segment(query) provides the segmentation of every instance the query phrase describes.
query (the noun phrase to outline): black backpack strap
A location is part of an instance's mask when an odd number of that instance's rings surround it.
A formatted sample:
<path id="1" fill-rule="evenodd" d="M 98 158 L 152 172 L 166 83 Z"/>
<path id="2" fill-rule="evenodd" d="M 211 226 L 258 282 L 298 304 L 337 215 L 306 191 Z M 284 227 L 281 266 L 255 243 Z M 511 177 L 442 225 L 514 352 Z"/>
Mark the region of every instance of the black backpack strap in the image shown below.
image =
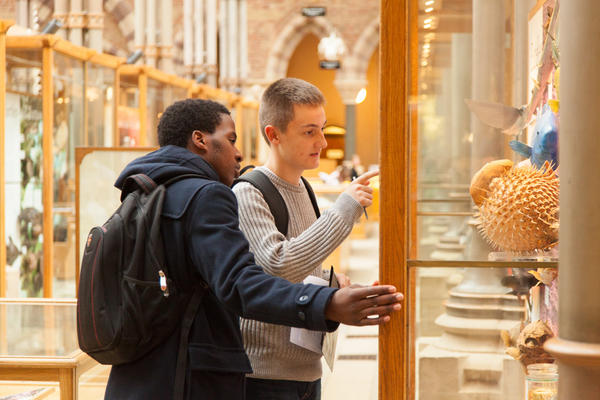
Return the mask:
<path id="1" fill-rule="evenodd" d="M 124 181 L 121 192 L 121 201 L 123 201 L 128 194 L 134 191 L 138 188 L 142 189 L 146 195 L 150 193 L 158 186 L 155 181 L 148 176 L 144 174 L 140 173 L 129 176 Z"/>
<path id="2" fill-rule="evenodd" d="M 312 188 L 308 181 L 304 177 L 300 176 L 304 184 L 307 191 L 317 218 L 321 217 L 320 216 L 320 212 L 316 197 Z"/>
<path id="3" fill-rule="evenodd" d="M 146 194 L 148 194 L 158 187 L 158 183 L 145 174 L 140 173 L 132 175 L 126 178 L 121 189 L 121 201 L 123 201 L 128 194 L 135 191 L 139 187 Z M 202 178 L 206 179 L 206 176 L 198 174 L 183 174 L 171 178 L 164 182 L 161 182 L 165 187 L 180 180 L 191 178 Z"/>
<path id="4" fill-rule="evenodd" d="M 190 331 L 203 297 L 208 290 L 206 284 L 202 281 L 202 287 L 196 289 L 189 302 L 184 313 L 181 329 L 175 377 L 173 400 L 183 400 L 184 396 L 185 382 L 187 362 L 189 338 Z"/>
<path id="5" fill-rule="evenodd" d="M 253 170 L 239 177 L 234 183 L 234 185 L 240 182 L 246 182 L 251 184 L 259 190 L 267 203 L 275 221 L 276 226 L 279 232 L 286 236 L 288 227 L 289 216 L 286 204 L 283 198 L 277 189 L 266 175 L 258 170 Z"/>

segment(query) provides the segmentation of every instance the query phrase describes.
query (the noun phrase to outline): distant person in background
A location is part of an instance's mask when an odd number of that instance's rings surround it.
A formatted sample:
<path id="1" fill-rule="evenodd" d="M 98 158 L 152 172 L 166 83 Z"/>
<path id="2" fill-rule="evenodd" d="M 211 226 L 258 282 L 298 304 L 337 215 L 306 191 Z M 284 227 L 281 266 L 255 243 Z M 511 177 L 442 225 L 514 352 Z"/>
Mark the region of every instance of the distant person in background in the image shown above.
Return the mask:
<path id="1" fill-rule="evenodd" d="M 325 100 L 319 89 L 306 81 L 293 78 L 283 78 L 271 84 L 263 94 L 259 110 L 261 132 L 270 149 L 266 164 L 255 169 L 267 177 L 284 199 L 289 215 L 286 236 L 279 231 L 264 196 L 253 184 L 241 181 L 233 189 L 238 201 L 241 228 L 248 240 L 257 262 L 268 274 L 284 278 L 291 282 L 301 282 L 310 275 L 329 280 L 329 270 L 323 270 L 322 263 L 347 237 L 363 212 L 372 202 L 372 189 L 368 186 L 369 179 L 377 175 L 377 171 L 358 177 L 318 219 L 301 176 L 305 170 L 318 168 L 321 151 L 328 146 L 323 132 L 326 122 L 324 107 Z M 321 354 L 304 348 L 290 342 L 290 327 L 248 319 L 241 319 L 241 325 L 245 348 L 252 365 L 253 372 L 247 379 L 247 398 L 255 400 L 317 400 L 321 398 Z M 337 274 L 341 286 L 347 286 L 351 282 L 344 274 Z"/>

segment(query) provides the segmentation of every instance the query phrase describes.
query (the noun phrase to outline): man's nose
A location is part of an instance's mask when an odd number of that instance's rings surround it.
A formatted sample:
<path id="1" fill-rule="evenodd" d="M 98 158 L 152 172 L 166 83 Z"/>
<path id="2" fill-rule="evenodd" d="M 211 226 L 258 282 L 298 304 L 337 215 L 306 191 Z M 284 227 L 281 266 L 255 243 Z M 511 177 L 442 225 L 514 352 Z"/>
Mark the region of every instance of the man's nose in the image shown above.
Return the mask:
<path id="1" fill-rule="evenodd" d="M 237 162 L 241 162 L 243 160 L 243 156 L 239 149 L 236 148 L 235 158 Z"/>
<path id="2" fill-rule="evenodd" d="M 327 148 L 328 144 L 326 138 L 325 139 L 325 135 L 322 131 L 321 134 L 321 148 L 323 149 Z"/>

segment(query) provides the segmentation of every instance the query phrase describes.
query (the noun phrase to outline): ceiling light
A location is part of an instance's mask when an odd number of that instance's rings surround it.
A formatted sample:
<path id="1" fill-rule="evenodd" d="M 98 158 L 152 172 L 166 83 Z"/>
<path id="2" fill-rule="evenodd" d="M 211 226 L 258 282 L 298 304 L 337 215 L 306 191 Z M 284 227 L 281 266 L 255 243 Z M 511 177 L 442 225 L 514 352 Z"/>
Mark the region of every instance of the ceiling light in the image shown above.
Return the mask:
<path id="1" fill-rule="evenodd" d="M 362 103 L 365 99 L 367 95 L 367 91 L 366 88 L 361 88 L 357 95 L 355 99 L 355 103 L 358 104 Z"/>

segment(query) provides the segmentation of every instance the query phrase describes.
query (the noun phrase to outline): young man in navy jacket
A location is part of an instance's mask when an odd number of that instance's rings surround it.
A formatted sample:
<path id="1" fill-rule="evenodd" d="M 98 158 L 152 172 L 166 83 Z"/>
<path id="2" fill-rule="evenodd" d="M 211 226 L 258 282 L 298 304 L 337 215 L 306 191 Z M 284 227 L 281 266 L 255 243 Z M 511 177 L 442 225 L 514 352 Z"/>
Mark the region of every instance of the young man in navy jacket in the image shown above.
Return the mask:
<path id="1" fill-rule="evenodd" d="M 181 290 L 192 290 L 203 281 L 208 284 L 209 291 L 202 301 L 190 333 L 185 388 L 185 399 L 245 399 L 245 374 L 252 371 L 244 350 L 239 325 L 239 316 L 267 322 L 323 331 L 334 331 L 340 322 L 353 325 L 369 325 L 387 322 L 392 312 L 400 309 L 401 294 L 392 286 L 350 287 L 338 290 L 320 286 L 296 284 L 265 274 L 248 251 L 248 243 L 238 226 L 237 202 L 230 186 L 239 173 L 242 156 L 235 146 L 236 139 L 235 126 L 228 110 L 218 103 L 206 100 L 190 99 L 174 103 L 162 114 L 158 128 L 160 149 L 135 160 L 124 169 L 114 186 L 120 189 L 128 176 L 138 173 L 145 173 L 158 183 L 181 174 L 198 174 L 203 176 L 179 181 L 168 187 L 163 208 L 161 224 L 167 263 L 173 279 Z M 171 399 L 173 394 L 179 335 L 177 330 L 169 339 L 136 362 L 112 367 L 105 395 L 105 399 Z"/>

